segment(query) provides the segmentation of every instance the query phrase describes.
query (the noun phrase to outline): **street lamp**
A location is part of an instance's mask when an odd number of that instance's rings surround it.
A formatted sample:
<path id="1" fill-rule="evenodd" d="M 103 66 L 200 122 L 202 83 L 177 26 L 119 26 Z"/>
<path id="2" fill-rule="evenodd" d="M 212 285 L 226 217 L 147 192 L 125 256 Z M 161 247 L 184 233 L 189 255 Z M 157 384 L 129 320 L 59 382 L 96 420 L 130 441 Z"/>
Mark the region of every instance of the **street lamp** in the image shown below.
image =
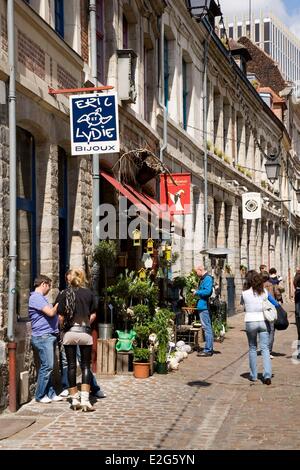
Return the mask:
<path id="1" fill-rule="evenodd" d="M 279 177 L 280 167 L 279 158 L 272 155 L 269 160 L 267 160 L 265 164 L 265 168 L 267 176 L 267 177 L 273 184 Z"/>
<path id="2" fill-rule="evenodd" d="M 197 21 L 201 21 L 202 17 L 206 14 L 208 16 L 212 25 L 213 25 L 215 16 L 221 16 L 221 12 L 220 8 L 214 0 L 185 0 L 187 8 L 190 13 Z"/>

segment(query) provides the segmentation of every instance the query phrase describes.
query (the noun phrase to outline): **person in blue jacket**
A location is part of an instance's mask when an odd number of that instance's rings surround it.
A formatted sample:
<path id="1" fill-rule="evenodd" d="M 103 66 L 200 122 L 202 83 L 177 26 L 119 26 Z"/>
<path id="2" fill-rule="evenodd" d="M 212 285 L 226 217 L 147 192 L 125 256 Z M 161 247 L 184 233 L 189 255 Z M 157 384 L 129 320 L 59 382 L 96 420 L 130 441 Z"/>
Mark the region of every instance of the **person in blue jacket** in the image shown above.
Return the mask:
<path id="1" fill-rule="evenodd" d="M 205 346 L 203 351 L 197 354 L 199 355 L 197 356 L 208 357 L 213 355 L 213 333 L 212 328 L 211 319 L 208 307 L 208 300 L 212 293 L 213 289 L 213 280 L 212 276 L 208 274 L 207 270 L 202 266 L 197 266 L 195 269 L 197 275 L 200 279 L 198 287 L 194 292 L 195 296 L 198 298 L 196 307 L 199 312 L 199 315 L 202 327 L 205 334 Z"/>

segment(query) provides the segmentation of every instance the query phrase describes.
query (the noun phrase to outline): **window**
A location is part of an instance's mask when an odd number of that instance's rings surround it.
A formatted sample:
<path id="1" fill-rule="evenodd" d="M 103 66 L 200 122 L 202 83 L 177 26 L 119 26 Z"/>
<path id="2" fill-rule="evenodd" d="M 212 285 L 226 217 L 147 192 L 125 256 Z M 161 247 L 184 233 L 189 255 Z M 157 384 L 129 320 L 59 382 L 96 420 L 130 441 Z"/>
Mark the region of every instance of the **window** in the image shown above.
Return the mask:
<path id="1" fill-rule="evenodd" d="M 97 48 L 97 78 L 99 82 L 104 83 L 104 5 L 103 0 L 97 0 L 96 5 L 96 26 Z"/>
<path id="2" fill-rule="evenodd" d="M 239 39 L 242 35 L 242 25 L 238 25 L 237 30 L 237 36 Z"/>
<path id="3" fill-rule="evenodd" d="M 128 36 L 128 23 L 126 18 L 124 14 L 123 17 L 123 49 L 128 49 L 128 43 L 129 45 Z"/>
<path id="4" fill-rule="evenodd" d="M 229 38 L 233 38 L 233 26 L 229 26 Z"/>
<path id="5" fill-rule="evenodd" d="M 35 146 L 33 137 L 29 132 L 17 127 L 17 315 L 21 318 L 28 318 L 28 300 L 29 294 L 33 286 L 33 281 L 36 276 L 36 202 L 35 179 Z"/>
<path id="6" fill-rule="evenodd" d="M 167 109 L 168 109 L 169 94 L 169 43 L 166 37 L 164 37 L 164 104 Z"/>
<path id="7" fill-rule="evenodd" d="M 251 27 L 250 23 L 247 23 L 246 26 L 246 37 L 247 35 L 250 39 L 251 35 Z"/>
<path id="8" fill-rule="evenodd" d="M 259 23 L 255 23 L 255 42 L 258 43 L 260 42 L 260 25 Z"/>
<path id="9" fill-rule="evenodd" d="M 182 63 L 182 89 L 183 109 L 183 127 L 186 131 L 187 129 L 187 105 L 188 97 L 189 91 L 188 93 L 187 78 L 187 64 L 183 58 Z"/>
<path id="10" fill-rule="evenodd" d="M 269 41 L 270 41 L 270 23 L 269 21 L 264 23 L 264 42 Z"/>
<path id="11" fill-rule="evenodd" d="M 55 30 L 63 39 L 64 37 L 64 0 L 55 0 Z"/>
<path id="12" fill-rule="evenodd" d="M 61 290 L 66 287 L 65 278 L 65 274 L 69 266 L 68 263 L 68 201 L 67 168 L 67 156 L 65 151 L 60 147 L 58 147 L 58 194 L 59 216 L 59 289 Z"/>

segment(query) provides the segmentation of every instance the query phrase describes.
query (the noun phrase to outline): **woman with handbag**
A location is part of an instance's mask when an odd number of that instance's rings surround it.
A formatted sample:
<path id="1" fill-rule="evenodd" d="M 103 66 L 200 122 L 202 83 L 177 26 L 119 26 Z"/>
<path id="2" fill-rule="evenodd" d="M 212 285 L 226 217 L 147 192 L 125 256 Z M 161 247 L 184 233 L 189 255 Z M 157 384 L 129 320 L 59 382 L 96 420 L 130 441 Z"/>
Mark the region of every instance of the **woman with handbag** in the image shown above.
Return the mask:
<path id="1" fill-rule="evenodd" d="M 268 272 L 264 270 L 261 274 L 263 278 L 264 283 L 264 287 L 268 292 L 268 298 L 276 308 L 280 306 L 280 305 L 276 300 L 276 296 L 275 285 L 271 282 L 270 281 L 270 276 Z M 270 322 L 269 344 L 270 358 L 273 359 L 274 357 L 272 354 L 274 341 L 275 333 L 275 329 L 274 322 Z"/>
<path id="2" fill-rule="evenodd" d="M 259 337 L 261 352 L 263 360 L 263 366 L 264 370 L 263 375 L 264 382 L 267 386 L 271 384 L 272 368 L 269 350 L 269 340 L 270 326 L 269 322 L 265 320 L 264 311 L 264 303 L 267 301 L 268 293 L 266 289 L 264 289 L 264 283 L 262 275 L 257 273 L 251 273 L 248 280 L 247 289 L 243 291 L 242 296 L 245 312 L 245 326 L 249 347 L 250 380 L 254 382 L 257 380 L 257 337 Z"/>
<path id="3" fill-rule="evenodd" d="M 92 347 L 93 341 L 91 331 L 91 324 L 96 318 L 96 307 L 92 291 L 86 287 L 85 272 L 81 269 L 73 269 L 69 275 L 69 287 L 62 292 L 59 302 L 58 309 L 59 318 L 65 332 L 63 339 L 63 344 L 66 354 L 68 366 L 68 370 L 69 392 L 72 403 L 71 407 L 75 410 L 80 409 L 83 411 L 95 411 L 89 400 L 91 372 L 91 363 Z M 80 398 L 76 383 L 77 355 L 77 345 L 79 345 L 81 359 L 82 381 Z"/>

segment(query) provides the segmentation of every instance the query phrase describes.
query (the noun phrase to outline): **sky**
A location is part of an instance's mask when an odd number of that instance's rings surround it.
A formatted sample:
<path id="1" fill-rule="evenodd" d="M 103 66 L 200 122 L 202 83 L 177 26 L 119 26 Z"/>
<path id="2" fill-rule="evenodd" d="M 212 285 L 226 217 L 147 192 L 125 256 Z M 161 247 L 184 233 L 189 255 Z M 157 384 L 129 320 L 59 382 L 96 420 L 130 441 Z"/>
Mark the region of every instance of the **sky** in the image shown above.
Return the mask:
<path id="1" fill-rule="evenodd" d="M 300 39 L 300 0 L 251 0 L 251 7 L 253 12 L 261 9 L 264 10 L 271 11 Z M 219 0 L 222 12 L 226 16 L 238 15 L 242 13 L 248 14 L 249 10 L 249 0 Z"/>

